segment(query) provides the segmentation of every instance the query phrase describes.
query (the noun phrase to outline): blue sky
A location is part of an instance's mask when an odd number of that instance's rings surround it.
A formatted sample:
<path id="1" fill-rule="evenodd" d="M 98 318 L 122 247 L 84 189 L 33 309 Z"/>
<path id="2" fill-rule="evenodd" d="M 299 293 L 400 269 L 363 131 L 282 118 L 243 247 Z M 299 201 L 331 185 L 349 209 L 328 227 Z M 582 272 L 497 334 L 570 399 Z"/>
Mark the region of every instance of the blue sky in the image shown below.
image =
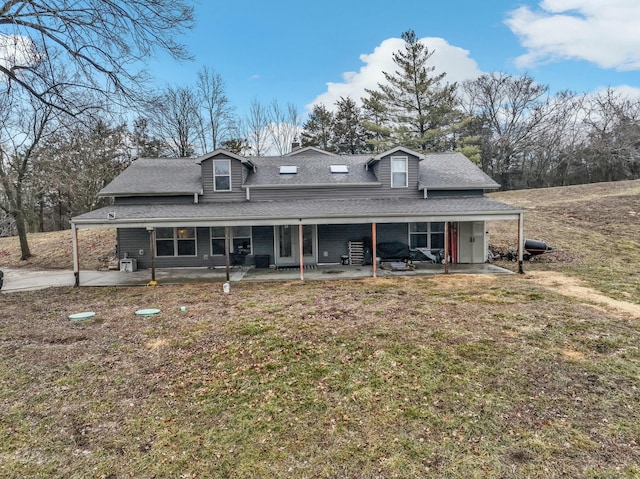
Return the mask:
<path id="1" fill-rule="evenodd" d="M 205 65 L 219 73 L 224 79 L 228 96 L 242 116 L 253 97 L 266 105 L 275 99 L 282 105 L 292 102 L 302 114 L 315 102 L 323 102 L 329 106 L 341 95 L 358 98 L 381 79 L 381 70 L 392 70 L 391 53 L 402 46 L 401 33 L 411 28 L 435 53 L 432 59 L 437 71 L 447 72 L 447 81 L 460 81 L 493 71 L 501 71 L 516 75 L 527 73 L 540 83 L 549 85 L 553 92 L 568 89 L 579 93 L 590 92 L 609 86 L 624 89 L 627 93 L 640 96 L 640 0 L 452 0 L 446 1 L 400 0 L 394 2 L 375 0 L 327 0 L 320 2 L 211 1 L 203 0 L 196 6 L 197 26 L 183 38 L 195 57 L 193 62 L 176 63 L 166 58 L 157 58 L 149 65 L 158 87 L 195 83 L 198 70 Z"/>

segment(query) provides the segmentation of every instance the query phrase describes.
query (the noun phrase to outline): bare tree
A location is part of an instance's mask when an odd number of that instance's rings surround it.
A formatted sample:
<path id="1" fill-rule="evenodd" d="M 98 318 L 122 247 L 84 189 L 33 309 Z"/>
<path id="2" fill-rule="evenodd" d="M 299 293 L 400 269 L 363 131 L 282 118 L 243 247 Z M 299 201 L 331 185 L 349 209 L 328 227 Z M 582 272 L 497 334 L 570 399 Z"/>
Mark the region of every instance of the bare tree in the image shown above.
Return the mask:
<path id="1" fill-rule="evenodd" d="M 298 138 L 301 129 L 300 124 L 300 118 L 298 114 L 296 106 L 288 101 L 285 110 L 280 106 L 277 100 L 273 100 L 269 108 L 269 131 L 273 145 L 279 155 L 283 155 L 291 151 L 292 145 L 295 139 Z"/>
<path id="2" fill-rule="evenodd" d="M 637 177 L 640 173 L 640 101 L 636 99 L 631 99 L 609 88 L 597 95 L 587 99 L 588 107 L 588 113 L 585 118 L 585 125 L 589 141 L 588 147 L 583 151 L 588 167 L 588 177 L 584 181 L 614 181 Z"/>
<path id="3" fill-rule="evenodd" d="M 268 110 L 265 106 L 261 104 L 257 98 L 253 98 L 250 103 L 249 112 L 242 127 L 245 133 L 242 137 L 245 138 L 250 150 L 251 156 L 263 156 L 267 153 L 268 145 L 268 140 L 270 136 L 268 128 L 269 124 L 269 117 Z"/>
<path id="4" fill-rule="evenodd" d="M 169 87 L 160 97 L 156 106 L 156 115 L 152 120 L 153 128 L 156 136 L 163 139 L 167 155 L 173 157 L 189 157 L 196 153 L 195 146 L 201 136 L 200 124 L 199 103 L 196 91 L 190 87 Z"/>
<path id="5" fill-rule="evenodd" d="M 535 188 L 569 184 L 573 182 L 573 169 L 579 162 L 579 151 L 583 148 L 586 138 L 583 122 L 585 112 L 583 108 L 584 96 L 579 96 L 571 92 L 565 91 L 557 94 L 543 105 L 540 112 L 542 119 L 532 136 L 532 140 L 522 166 L 522 174 L 523 186 Z"/>
<path id="6" fill-rule="evenodd" d="M 33 193 L 30 189 L 32 185 L 32 161 L 37 149 L 44 141 L 47 136 L 53 130 L 52 125 L 56 118 L 55 109 L 48 103 L 42 103 L 32 96 L 29 101 L 22 101 L 19 95 L 14 96 L 6 94 L 3 98 L 3 108 L 5 113 L 0 119 L 0 208 L 15 220 L 15 227 L 19 238 L 22 260 L 28 259 L 31 255 L 27 237 L 29 226 L 29 214 L 34 212 Z"/>
<path id="7" fill-rule="evenodd" d="M 234 127 L 234 113 L 235 109 L 231 104 L 225 92 L 225 86 L 221 75 L 210 69 L 204 66 L 198 74 L 197 89 L 199 95 L 202 103 L 202 112 L 200 118 L 200 127 L 201 147 L 202 153 L 209 151 L 213 151 L 221 147 L 221 143 L 229 139 L 233 133 Z"/>
<path id="8" fill-rule="evenodd" d="M 482 165 L 485 171 L 502 182 L 502 188 L 509 189 L 509 174 L 520 166 L 525 152 L 531 144 L 536 129 L 543 119 L 542 107 L 547 100 L 548 87 L 537 84 L 532 78 L 526 75 L 518 78 L 502 73 L 485 74 L 473 81 L 468 81 L 463 84 L 467 102 L 467 109 L 481 119 Z"/>
<path id="9" fill-rule="evenodd" d="M 67 113 L 77 113 L 80 108 L 73 99 L 65 95 L 70 87 L 101 95 L 102 100 L 112 101 L 117 98 L 129 101 L 139 99 L 139 92 L 146 78 L 141 67 L 145 59 L 155 52 L 162 51 L 177 59 L 189 59 L 188 51 L 175 39 L 193 25 L 193 8 L 187 0 L 129 0 L 125 2 L 116 0 L 80 0 L 71 2 L 60 0 L 5 0 L 0 5 L 0 81 L 24 91 L 38 101 Z"/>

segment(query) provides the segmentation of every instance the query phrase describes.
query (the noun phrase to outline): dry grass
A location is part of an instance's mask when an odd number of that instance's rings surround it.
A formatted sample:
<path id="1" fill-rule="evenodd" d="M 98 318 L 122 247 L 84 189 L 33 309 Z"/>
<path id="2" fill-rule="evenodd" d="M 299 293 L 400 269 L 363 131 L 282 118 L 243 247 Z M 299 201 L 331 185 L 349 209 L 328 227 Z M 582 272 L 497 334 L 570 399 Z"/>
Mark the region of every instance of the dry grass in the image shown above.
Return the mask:
<path id="1" fill-rule="evenodd" d="M 499 277 L 445 276 L 335 282 L 238 284 L 228 296 L 220 293 L 219 285 L 60 289 L 3 296 L 0 378 L 0 477 L 105 477 L 235 477 L 383 478 L 398 477 L 496 478 L 511 477 L 634 478 L 640 474 L 640 392 L 638 388 L 640 323 L 555 294 L 532 283 L 526 276 Z M 68 314 L 88 309 L 97 311 L 96 318 L 82 323 L 67 321 Z M 136 308 L 160 307 L 161 314 L 150 317 L 134 316 Z"/>
<path id="2" fill-rule="evenodd" d="M 631 301 L 640 304 L 640 206 L 640 180 L 612 183 L 495 193 L 492 197 L 525 209 L 525 237 L 543 240 L 555 248 L 553 253 L 543 255 L 525 265 L 528 270 L 547 270 L 560 271 L 582 279 L 596 289 L 619 300 Z M 491 242 L 496 249 L 503 250 L 514 248 L 517 242 L 517 230 L 507 222 L 492 222 L 489 226 Z"/>
<path id="3" fill-rule="evenodd" d="M 65 288 L 0 295 L 0 476 L 8 478 L 38 477 L 91 478 L 385 478 L 430 477 L 453 478 L 640 478 L 640 322 L 622 309 L 598 302 L 575 281 L 563 280 L 559 272 L 583 279 L 602 293 L 638 303 L 639 181 L 615 184 L 495 194 L 499 198 L 527 208 L 527 236 L 547 241 L 559 250 L 525 265 L 528 271 L 554 270 L 553 281 L 541 285 L 540 274 L 501 276 L 447 276 L 339 281 L 236 284 L 229 295 L 220 294 L 220 284 L 123 288 Z M 492 242 L 508 247 L 513 243 L 513 225 L 491 224 Z M 68 321 L 68 314 L 93 309 L 97 316 L 85 322 Z M 157 316 L 136 317 L 137 308 L 161 308 Z M 45 241 L 32 264 L 52 255 Z M 0 260 L 5 261 L 6 240 L 0 240 Z M 583 292 L 570 297 L 559 293 L 568 288 Z M 96 245 L 110 243 L 95 237 Z M 62 243 L 70 251 L 70 238 Z"/>
<path id="4" fill-rule="evenodd" d="M 19 242 L 17 237 L 0 238 L 0 265 L 11 268 L 22 267 L 42 269 L 73 269 L 71 231 L 66 231 L 29 234 L 28 241 L 32 257 L 25 261 L 20 260 L 21 253 Z M 116 244 L 115 229 L 94 229 L 92 230 L 79 230 L 79 236 L 80 265 L 84 269 L 105 269 L 108 264 L 107 260 L 114 252 Z"/>

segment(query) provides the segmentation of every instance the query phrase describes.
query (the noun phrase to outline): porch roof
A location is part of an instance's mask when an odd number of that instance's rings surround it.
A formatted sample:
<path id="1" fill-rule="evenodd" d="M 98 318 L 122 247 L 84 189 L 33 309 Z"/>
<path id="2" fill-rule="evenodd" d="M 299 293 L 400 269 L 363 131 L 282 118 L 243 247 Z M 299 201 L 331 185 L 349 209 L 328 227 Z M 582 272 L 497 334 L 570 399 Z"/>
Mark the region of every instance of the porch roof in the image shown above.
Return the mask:
<path id="1" fill-rule="evenodd" d="M 508 220 L 518 219 L 521 210 L 488 197 L 470 196 L 466 197 L 417 199 L 402 198 L 386 199 L 353 199 L 241 202 L 185 204 L 159 204 L 147 205 L 139 204 L 113 205 L 74 217 L 71 221 L 78 227 L 115 227 L 124 228 L 160 226 L 253 226 L 263 225 L 296 224 L 388 223 L 394 222 L 439 221 L 464 221 L 501 219 Z"/>

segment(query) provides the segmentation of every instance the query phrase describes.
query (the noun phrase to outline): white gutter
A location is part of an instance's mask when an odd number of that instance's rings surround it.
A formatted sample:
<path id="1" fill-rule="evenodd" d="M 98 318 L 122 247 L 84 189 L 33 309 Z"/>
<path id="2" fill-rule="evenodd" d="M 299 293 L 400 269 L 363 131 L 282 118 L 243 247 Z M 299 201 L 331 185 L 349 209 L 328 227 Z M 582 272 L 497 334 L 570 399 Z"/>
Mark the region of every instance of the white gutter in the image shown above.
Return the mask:
<path id="1" fill-rule="evenodd" d="M 358 216 L 338 214 L 321 216 L 309 216 L 302 218 L 298 216 L 286 217 L 267 217 L 239 218 L 235 217 L 221 218 L 174 218 L 116 219 L 107 221 L 101 220 L 76 220 L 75 224 L 79 227 L 92 228 L 146 228 L 147 226 L 164 227 L 182 226 L 187 227 L 234 226 L 262 226 L 304 224 L 361 224 L 397 222 L 402 223 L 414 222 L 469 221 L 519 220 L 523 212 L 519 210 L 512 210 L 507 212 L 469 212 L 417 214 L 411 215 L 383 214 Z"/>

